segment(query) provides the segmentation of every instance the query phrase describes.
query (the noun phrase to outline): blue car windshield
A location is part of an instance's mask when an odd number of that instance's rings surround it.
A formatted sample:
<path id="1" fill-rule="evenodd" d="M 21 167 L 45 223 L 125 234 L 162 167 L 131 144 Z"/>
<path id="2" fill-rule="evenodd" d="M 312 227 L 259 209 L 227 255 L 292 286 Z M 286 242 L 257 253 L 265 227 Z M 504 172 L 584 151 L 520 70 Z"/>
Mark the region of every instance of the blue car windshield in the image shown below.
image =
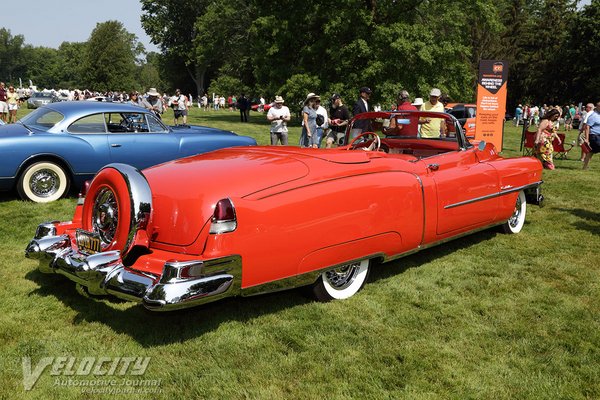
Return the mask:
<path id="1" fill-rule="evenodd" d="M 30 128 L 33 128 L 41 130 L 48 130 L 58 123 L 64 119 L 64 115 L 56 111 L 45 108 L 38 108 L 29 114 L 20 119 L 20 122 Z"/>

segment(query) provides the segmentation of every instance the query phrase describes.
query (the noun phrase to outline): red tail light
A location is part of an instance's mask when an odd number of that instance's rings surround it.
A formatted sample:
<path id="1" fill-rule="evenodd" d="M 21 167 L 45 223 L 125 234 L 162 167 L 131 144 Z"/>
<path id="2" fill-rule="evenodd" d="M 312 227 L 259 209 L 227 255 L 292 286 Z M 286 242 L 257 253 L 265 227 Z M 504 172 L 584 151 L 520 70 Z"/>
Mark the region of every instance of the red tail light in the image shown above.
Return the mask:
<path id="1" fill-rule="evenodd" d="M 234 231 L 237 227 L 237 221 L 235 211 L 233 204 L 229 198 L 225 198 L 218 201 L 215 207 L 215 210 L 212 218 L 210 230 L 209 232 L 212 234 L 217 234 L 230 232 Z"/>
<path id="2" fill-rule="evenodd" d="M 87 194 L 89 190 L 91 184 L 91 180 L 86 180 L 83 185 L 80 191 L 79 196 L 80 197 L 85 197 Z"/>

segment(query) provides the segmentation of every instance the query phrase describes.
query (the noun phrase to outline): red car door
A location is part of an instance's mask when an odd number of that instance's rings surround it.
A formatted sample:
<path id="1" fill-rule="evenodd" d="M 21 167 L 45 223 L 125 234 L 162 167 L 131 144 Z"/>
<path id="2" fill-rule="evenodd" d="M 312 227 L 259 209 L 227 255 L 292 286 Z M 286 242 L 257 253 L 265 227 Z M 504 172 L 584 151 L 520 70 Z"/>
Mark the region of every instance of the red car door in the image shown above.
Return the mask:
<path id="1" fill-rule="evenodd" d="M 495 196 L 499 191 L 499 179 L 497 171 L 491 166 L 484 162 L 479 162 L 474 147 L 466 150 L 449 152 L 439 155 L 426 158 L 422 160 L 426 165 L 435 182 L 437 193 L 437 231 L 438 239 L 455 234 L 462 230 L 469 230 L 479 226 L 484 226 L 494 221 L 499 205 L 499 199 Z"/>

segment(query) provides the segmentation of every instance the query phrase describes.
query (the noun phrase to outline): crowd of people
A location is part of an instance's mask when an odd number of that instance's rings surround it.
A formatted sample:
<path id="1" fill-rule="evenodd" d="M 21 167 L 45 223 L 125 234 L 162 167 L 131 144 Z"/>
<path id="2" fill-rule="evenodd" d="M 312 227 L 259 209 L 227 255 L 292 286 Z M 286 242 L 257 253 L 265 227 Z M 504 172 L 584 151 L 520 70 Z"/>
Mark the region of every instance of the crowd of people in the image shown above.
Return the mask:
<path id="1" fill-rule="evenodd" d="M 309 93 L 304 101 L 301 113 L 301 119 L 302 129 L 299 144 L 302 147 L 320 148 L 325 138 L 325 147 L 330 148 L 334 145 L 344 145 L 346 128 L 352 116 L 371 111 L 381 111 L 381 106 L 372 106 L 370 102 L 372 91 L 369 87 L 361 87 L 359 91 L 359 96 L 352 109 L 351 113 L 339 94 L 333 93 L 329 99 L 329 111 L 321 105 L 321 96 L 314 93 Z M 391 107 L 392 111 L 401 110 L 444 112 L 449 98 L 441 93 L 440 89 L 434 87 L 429 94 L 429 98 L 426 102 L 421 98 L 416 98 L 411 102 L 409 93 L 405 90 L 400 91 L 395 104 Z M 289 108 L 283 105 L 284 100 L 281 96 L 277 96 L 267 114 L 267 119 L 271 124 L 271 145 L 281 144 L 288 145 L 288 133 L 287 124 L 292 117 Z M 446 126 L 442 123 L 442 119 L 432 118 L 423 118 L 418 121 L 418 132 L 421 137 L 430 138 L 440 137 L 446 135 Z M 355 138 L 363 132 L 370 130 L 370 121 L 366 119 L 355 122 L 350 133 L 350 138 Z M 393 118 L 388 126 L 384 128 L 384 132 L 391 135 L 395 131 L 399 131 L 403 127 L 396 125 Z"/>
<path id="2" fill-rule="evenodd" d="M 520 104 L 515 108 L 514 124 L 536 125 L 535 153 L 546 169 L 554 169 L 553 155 L 554 151 L 553 143 L 562 144 L 557 132 L 562 127 L 567 131 L 579 129 L 577 144 L 581 147 L 581 159 L 584 169 L 588 169 L 593 154 L 600 152 L 600 102 L 595 105 L 591 102 L 582 107 L 574 105 L 558 106 Z M 372 89 L 362 86 L 351 113 L 339 94 L 333 93 L 329 99 L 329 111 L 321 103 L 321 96 L 311 92 L 304 101 L 301 113 L 302 130 L 299 143 L 301 147 L 321 148 L 325 139 L 325 148 L 344 144 L 346 128 L 352 116 L 369 111 L 379 111 L 382 107 L 370 103 Z M 88 90 L 49 90 L 58 100 L 73 101 L 97 100 L 128 103 L 150 110 L 161 119 L 167 109 L 172 108 L 174 125 L 187 124 L 188 110 L 193 104 L 193 95 L 186 96 L 177 88 L 173 96 L 161 94 L 153 87 L 144 94 L 134 91 L 128 93 L 115 91 L 101 93 Z M 268 110 L 266 117 L 270 124 L 271 145 L 288 145 L 288 125 L 292 116 L 282 96 L 278 95 L 268 107 L 262 95 L 257 101 L 256 110 L 260 112 Z M 252 102 L 245 94 L 227 96 L 213 95 L 212 99 L 206 93 L 198 97 L 198 107 L 204 111 L 219 110 L 240 111 L 240 122 L 247 122 Z M 417 110 L 443 112 L 450 98 L 437 88 L 431 88 L 427 102 L 418 97 L 411 101 L 409 92 L 401 89 L 391 110 Z M 0 82 L 0 120 L 5 123 L 15 123 L 17 110 L 23 101 L 23 94 L 10 85 Z M 418 131 L 421 138 L 433 138 L 444 136 L 446 127 L 439 118 L 423 118 L 418 121 Z M 368 129 L 369 119 L 355 122 L 350 133 L 352 139 Z M 383 132 L 390 134 L 402 128 L 392 119 Z"/>
<path id="3" fill-rule="evenodd" d="M 585 111 L 583 106 L 572 104 L 562 106 L 558 105 L 553 106 L 545 104 L 541 106 L 525 104 L 524 106 L 519 103 L 515 110 L 515 115 L 513 119 L 516 127 L 525 123 L 538 126 L 546 113 L 553 109 L 559 110 L 558 124 L 563 126 L 566 131 L 577 129 L 578 125 L 582 122 L 582 117 Z"/>
<path id="4" fill-rule="evenodd" d="M 517 126 L 525 121 L 529 125 L 535 125 L 537 129 L 535 140 L 535 153 L 546 169 L 554 169 L 553 156 L 554 151 L 553 142 L 562 144 L 557 132 L 561 126 L 567 131 L 578 129 L 579 133 L 577 142 L 581 149 L 581 159 L 584 169 L 588 169 L 593 154 L 600 152 L 600 102 L 595 105 L 589 102 L 585 107 L 579 107 L 572 104 L 564 107 L 543 105 L 543 107 L 518 105 L 514 119 Z M 348 109 L 344 104 L 340 95 L 334 92 L 329 100 L 329 111 L 321 105 L 321 96 L 311 92 L 307 96 L 303 104 L 301 115 L 302 130 L 299 143 L 300 147 L 320 148 L 325 137 L 325 147 L 330 148 L 335 144 L 340 145 L 344 144 L 346 127 L 352 117 Z M 437 112 L 445 112 L 449 97 L 441 93 L 438 88 L 432 88 L 427 101 L 417 97 L 411 102 L 409 93 L 405 89 L 399 92 L 396 103 L 391 107 L 392 111 L 401 110 L 417 110 Z M 291 118 L 289 108 L 283 105 L 284 101 L 281 96 L 277 96 L 267 114 L 267 119 L 271 124 L 271 145 L 288 145 L 288 133 L 287 124 Z M 432 118 L 420 118 L 416 128 L 421 138 L 438 138 L 446 135 L 446 124 L 442 123 L 442 119 Z M 352 109 L 352 115 L 373 111 L 379 111 L 378 107 L 372 107 L 369 101 L 372 93 L 370 88 L 364 87 L 359 90 L 359 96 Z M 368 125 L 371 121 L 366 120 L 354 122 L 349 138 L 354 138 L 363 132 L 370 130 Z M 403 127 L 396 125 L 393 117 L 384 129 L 384 134 L 392 134 Z"/>
<path id="5" fill-rule="evenodd" d="M 567 132 L 577 128 L 579 132 L 576 144 L 581 148 L 580 159 L 583 163 L 583 169 L 588 169 L 590 161 L 594 154 L 600 152 L 600 104 L 587 103 L 586 105 L 577 106 L 573 104 L 562 106 L 549 106 L 545 104 L 541 107 L 520 104 L 516 107 L 514 121 L 516 126 L 523 124 L 527 126 L 535 125 L 537 129 L 535 137 L 535 154 L 540 160 L 546 169 L 555 169 L 553 159 L 554 147 L 553 143 L 562 144 L 561 140 L 557 132 L 562 128 Z"/>

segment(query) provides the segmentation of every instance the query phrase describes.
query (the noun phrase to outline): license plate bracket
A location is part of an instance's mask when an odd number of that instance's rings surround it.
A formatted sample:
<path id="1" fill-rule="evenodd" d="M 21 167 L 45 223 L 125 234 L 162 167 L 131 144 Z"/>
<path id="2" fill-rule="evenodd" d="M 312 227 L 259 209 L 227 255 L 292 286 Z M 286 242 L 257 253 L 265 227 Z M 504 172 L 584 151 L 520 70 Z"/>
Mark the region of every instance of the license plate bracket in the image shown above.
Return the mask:
<path id="1" fill-rule="evenodd" d="M 93 232 L 89 232 L 82 229 L 76 229 L 76 243 L 79 251 L 88 255 L 98 253 L 102 251 L 101 246 L 101 240 L 99 234 Z"/>

